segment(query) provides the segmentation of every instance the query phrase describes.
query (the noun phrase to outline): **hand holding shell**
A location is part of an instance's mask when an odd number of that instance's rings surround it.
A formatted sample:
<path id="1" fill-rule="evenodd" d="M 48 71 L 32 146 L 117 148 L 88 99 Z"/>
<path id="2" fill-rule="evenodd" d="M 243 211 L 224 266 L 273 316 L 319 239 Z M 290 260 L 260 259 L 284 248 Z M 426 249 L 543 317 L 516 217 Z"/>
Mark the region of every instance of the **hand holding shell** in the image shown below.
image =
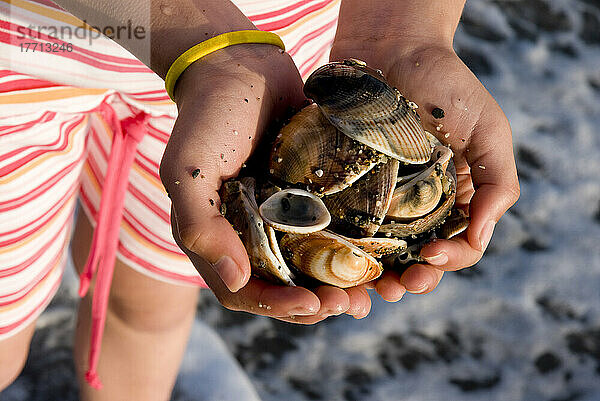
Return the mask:
<path id="1" fill-rule="evenodd" d="M 266 180 L 247 178 L 226 183 L 223 188 L 223 200 L 226 206 L 225 216 L 240 235 L 248 253 L 255 273 L 291 285 L 311 279 L 344 288 L 358 285 L 376 279 L 383 271 L 381 260 L 414 261 L 422 244 L 432 238 L 442 235 L 447 238 L 465 229 L 468 221 L 463 215 L 453 219 L 451 224 L 444 224 L 454 205 L 456 190 L 456 177 L 450 149 L 442 145 L 423 129 L 419 116 L 397 89 L 390 86 L 379 72 L 356 60 L 347 60 L 341 63 L 330 63 L 316 70 L 305 83 L 305 94 L 316 102 L 304 108 L 283 127 L 272 145 Z M 271 187 L 271 195 L 263 199 L 256 187 Z"/>

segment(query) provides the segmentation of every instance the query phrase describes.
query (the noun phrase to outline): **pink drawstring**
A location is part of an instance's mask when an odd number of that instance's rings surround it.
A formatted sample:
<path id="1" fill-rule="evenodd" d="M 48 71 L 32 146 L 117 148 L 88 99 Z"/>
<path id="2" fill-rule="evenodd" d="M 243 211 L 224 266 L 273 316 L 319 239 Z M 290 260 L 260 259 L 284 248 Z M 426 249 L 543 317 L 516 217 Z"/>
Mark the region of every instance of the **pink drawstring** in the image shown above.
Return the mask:
<path id="1" fill-rule="evenodd" d="M 93 276 L 98 270 L 92 302 L 92 315 L 89 357 L 89 368 L 85 376 L 89 384 L 99 390 L 102 386 L 96 370 L 98 364 L 107 308 L 119 237 L 119 233 L 130 169 L 133 162 L 138 144 L 144 136 L 149 115 L 141 111 L 136 115 L 119 121 L 113 109 L 103 103 L 100 108 L 104 115 L 109 121 L 113 129 L 113 140 L 105 176 L 102 196 L 90 252 L 84 269 L 80 276 L 80 283 L 79 296 L 84 297 L 88 290 Z"/>

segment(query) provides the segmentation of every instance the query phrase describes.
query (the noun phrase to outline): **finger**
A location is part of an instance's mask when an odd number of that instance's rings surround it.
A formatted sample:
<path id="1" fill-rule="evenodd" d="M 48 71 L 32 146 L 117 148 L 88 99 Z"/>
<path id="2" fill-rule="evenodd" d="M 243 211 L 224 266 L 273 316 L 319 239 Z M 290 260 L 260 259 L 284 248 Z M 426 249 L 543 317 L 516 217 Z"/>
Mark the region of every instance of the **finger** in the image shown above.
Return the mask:
<path id="1" fill-rule="evenodd" d="M 427 263 L 438 269 L 449 271 L 453 271 L 472 266 L 481 259 L 483 252 L 478 249 L 473 248 L 467 237 L 467 233 L 462 233 L 461 235 L 454 237 L 450 240 L 436 239 L 425 245 L 422 249 L 420 253 Z"/>
<path id="2" fill-rule="evenodd" d="M 485 122 L 480 122 L 475 126 L 466 155 L 468 163 L 471 167 L 471 174 L 475 191 L 471 200 L 469 213 L 471 221 L 467 230 L 467 237 L 471 247 L 483 252 L 489 243 L 496 223 L 500 218 L 517 200 L 519 196 L 519 186 L 512 147 L 511 131 L 507 120 L 497 104 L 493 102 L 492 110 L 483 110 L 487 117 Z"/>
<path id="3" fill-rule="evenodd" d="M 406 269 L 400 278 L 400 282 L 406 289 L 406 291 L 416 294 L 425 294 L 433 291 L 440 281 L 443 275 L 443 271 L 437 269 L 432 267 L 421 264 L 414 264 Z"/>
<path id="4" fill-rule="evenodd" d="M 182 246 L 178 232 L 174 227 L 173 235 L 177 244 L 181 247 L 223 306 L 231 310 L 244 311 L 271 317 L 303 315 L 315 315 L 321 308 L 319 297 L 309 290 L 302 287 L 289 287 L 271 284 L 259 279 L 251 278 L 244 287 L 235 292 L 231 291 L 219 274 L 209 262 L 195 253 Z"/>
<path id="5" fill-rule="evenodd" d="M 352 316 L 357 319 L 361 319 L 367 316 L 371 309 L 371 299 L 365 285 L 360 286 L 352 287 L 345 289 L 350 299 L 350 306 L 346 312 L 347 314 Z"/>
<path id="6" fill-rule="evenodd" d="M 203 278 L 214 272 L 222 282 L 226 285 L 227 289 L 234 292 L 246 285 L 250 276 L 251 269 L 244 245 L 227 220 L 219 212 L 200 207 L 195 216 L 193 223 L 180 218 L 173 204 L 171 216 L 173 234 L 177 243 L 184 251 L 188 250 L 198 256 L 203 260 L 204 271 L 199 271 Z M 198 268 L 199 264 L 193 264 Z"/>
<path id="7" fill-rule="evenodd" d="M 350 298 L 346 291 L 340 288 L 326 285 L 315 288 L 314 292 L 319 298 L 321 307 L 318 312 L 318 315 L 325 316 L 339 315 L 347 311 L 350 306 Z"/>
<path id="8" fill-rule="evenodd" d="M 377 280 L 375 285 L 375 289 L 382 299 L 388 302 L 396 302 L 400 300 L 406 292 L 406 288 L 402 285 L 399 274 L 395 272 L 391 271 L 386 271 L 381 278 Z"/>

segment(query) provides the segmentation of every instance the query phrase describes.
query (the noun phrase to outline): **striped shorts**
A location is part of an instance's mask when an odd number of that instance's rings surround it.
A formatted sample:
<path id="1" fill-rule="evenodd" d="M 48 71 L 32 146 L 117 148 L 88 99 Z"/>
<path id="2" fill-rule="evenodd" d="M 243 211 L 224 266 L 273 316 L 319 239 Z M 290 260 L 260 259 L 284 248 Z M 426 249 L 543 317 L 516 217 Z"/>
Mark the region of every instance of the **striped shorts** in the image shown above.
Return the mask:
<path id="1" fill-rule="evenodd" d="M 122 216 L 118 230 L 117 258 L 137 271 L 157 279 L 177 284 L 206 286 L 195 269 L 173 240 L 170 225 L 170 202 L 159 179 L 158 167 L 177 114 L 176 108 L 166 93 L 161 79 L 128 52 L 107 38 L 96 39 L 92 48 L 86 39 L 70 38 L 68 43 L 50 34 L 37 31 L 31 36 L 32 26 L 79 27 L 82 22 L 48 0 L 0 0 L 0 340 L 13 335 L 37 318 L 56 292 L 64 269 L 76 202 L 80 201 L 82 209 L 95 226 L 98 222 L 101 203 L 111 185 L 110 164 L 115 162 L 115 140 L 128 140 L 128 123 L 142 114 L 144 135 L 135 141 L 130 170 L 124 175 L 126 189 Z M 278 33 L 284 41 L 287 49 L 304 77 L 327 60 L 336 27 L 340 0 L 236 0 L 236 5 L 261 29 Z M 31 44 L 70 47 L 70 52 L 23 52 L 23 47 Z"/>

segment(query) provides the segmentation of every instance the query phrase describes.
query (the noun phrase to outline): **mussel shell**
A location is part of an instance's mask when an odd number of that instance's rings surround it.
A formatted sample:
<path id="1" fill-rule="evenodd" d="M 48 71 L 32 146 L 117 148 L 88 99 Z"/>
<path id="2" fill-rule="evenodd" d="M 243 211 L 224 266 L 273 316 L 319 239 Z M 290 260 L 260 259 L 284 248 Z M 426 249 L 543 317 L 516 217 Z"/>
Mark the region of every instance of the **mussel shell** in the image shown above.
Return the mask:
<path id="1" fill-rule="evenodd" d="M 429 161 L 431 146 L 417 114 L 408 104 L 407 100 L 394 88 L 389 85 L 381 75 L 374 70 L 354 61 L 347 61 L 339 63 L 331 63 L 317 69 L 309 76 L 304 87 L 305 94 L 317 103 L 329 121 L 336 127 L 350 137 L 380 152 L 404 162 L 420 164 Z"/>
<path id="2" fill-rule="evenodd" d="M 301 184 L 312 192 L 324 195 L 330 194 L 343 190 L 357 180 L 381 160 L 382 154 L 352 139 L 335 128 L 325 117 L 316 104 L 311 104 L 292 117 L 291 121 L 283 127 L 273 145 L 269 165 L 269 170 L 272 176 L 285 183 L 293 184 Z"/>
<path id="3" fill-rule="evenodd" d="M 259 214 L 254 197 L 254 178 L 243 178 L 242 182 L 237 180 L 229 181 L 223 184 L 222 195 L 222 200 L 226 205 L 225 217 L 238 233 L 249 257 L 253 272 L 267 279 L 281 282 L 294 287 L 293 274 L 286 264 L 281 254 L 277 255 L 273 252 L 270 242 L 274 239 L 274 231 L 270 241 L 265 232 L 265 225 Z"/>
<path id="4" fill-rule="evenodd" d="M 351 237 L 370 237 L 377 231 L 382 223 L 390 204 L 396 180 L 399 164 L 396 159 L 388 159 L 387 162 L 379 164 L 351 186 L 342 191 L 329 196 L 322 197 L 324 202 L 331 214 L 331 222 L 329 229 Z"/>
<path id="5" fill-rule="evenodd" d="M 279 191 L 270 196 L 267 200 L 260 205 L 259 210 L 260 215 L 266 224 L 279 231 L 298 233 L 309 233 L 319 231 L 325 228 L 330 224 L 331 218 L 329 211 L 321 199 L 309 192 L 301 189 L 292 188 Z"/>
<path id="6" fill-rule="evenodd" d="M 355 286 L 373 280 L 381 275 L 383 270 L 380 263 L 374 258 L 336 234 L 326 231 L 322 231 L 311 234 L 285 234 L 280 242 L 282 253 L 293 266 L 307 275 L 324 283 L 344 288 Z"/>

